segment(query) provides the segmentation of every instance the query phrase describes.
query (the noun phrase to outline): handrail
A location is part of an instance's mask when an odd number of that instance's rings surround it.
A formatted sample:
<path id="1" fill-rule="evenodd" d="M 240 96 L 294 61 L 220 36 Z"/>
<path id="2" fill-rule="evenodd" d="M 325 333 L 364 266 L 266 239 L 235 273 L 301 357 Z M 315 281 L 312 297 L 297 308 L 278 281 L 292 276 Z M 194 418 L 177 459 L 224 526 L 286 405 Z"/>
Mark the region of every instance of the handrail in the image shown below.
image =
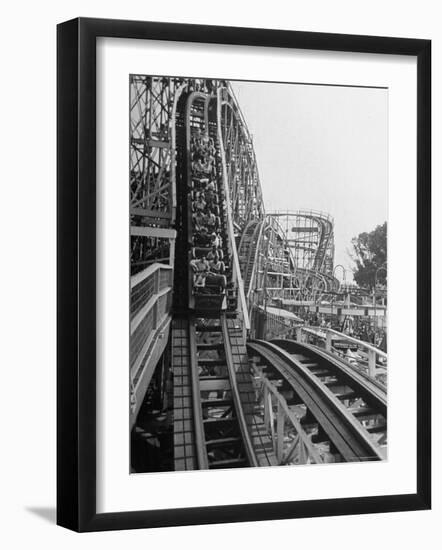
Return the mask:
<path id="1" fill-rule="evenodd" d="M 265 222 L 263 221 L 259 223 L 259 230 L 257 239 L 255 252 L 253 260 L 253 267 L 249 283 L 249 287 L 247 293 L 247 303 L 249 302 L 252 289 L 253 285 L 252 283 L 255 277 L 256 277 L 256 273 L 258 268 L 258 257 L 260 249 L 260 245 L 265 224 Z M 254 238 L 256 231 L 257 227 L 253 234 Z M 249 263 L 249 257 L 246 262 Z"/>
<path id="2" fill-rule="evenodd" d="M 148 267 L 132 276 L 131 275 L 130 282 L 131 290 L 140 283 L 151 275 L 158 271 L 163 270 L 168 270 L 170 271 L 174 269 L 171 265 L 159 263 L 155 263 L 148 266 Z"/>
<path id="3" fill-rule="evenodd" d="M 201 399 L 197 358 L 195 324 L 193 319 L 191 319 L 188 326 L 189 336 L 190 363 L 191 371 L 192 398 L 195 434 L 196 443 L 195 444 L 199 469 L 205 470 L 209 469 L 208 459 L 206 449 L 205 437 L 203 423 Z"/>
<path id="4" fill-rule="evenodd" d="M 361 347 L 374 352 L 381 357 L 387 358 L 387 354 L 378 348 L 367 342 L 358 339 L 346 334 L 327 327 L 318 327 L 319 330 L 331 334 L 333 334 L 339 337 L 339 339 L 344 339 L 356 344 Z M 325 339 L 324 337 L 319 334 L 315 329 L 315 327 L 303 326 L 297 328 L 303 330 Z"/>
<path id="5" fill-rule="evenodd" d="M 244 292 L 244 288 L 236 245 L 234 237 L 233 218 L 230 197 L 230 191 L 228 183 L 225 153 L 222 139 L 221 116 L 221 89 L 218 89 L 217 94 L 217 115 L 218 125 L 217 123 L 218 139 L 220 144 L 220 148 L 222 169 L 222 176 L 224 190 L 226 198 L 227 226 L 228 233 L 231 243 L 234 268 L 234 274 L 236 275 L 239 297 L 243 314 L 244 325 L 246 330 L 250 330 L 250 321 L 247 306 L 246 298 Z"/>
<path id="6" fill-rule="evenodd" d="M 156 346 L 160 339 L 162 339 L 171 321 L 171 316 L 168 314 L 163 317 L 162 321 L 157 328 L 152 331 L 146 340 L 135 361 L 130 370 L 130 399 L 131 403 L 130 408 L 132 417 L 131 418 L 131 426 L 135 421 L 136 413 L 139 408 L 139 402 L 137 399 L 137 392 L 143 378 L 142 372 L 149 370 L 149 366 L 152 365 L 151 361 L 152 355 L 156 349 Z M 153 368 L 148 375 L 147 382 L 145 379 L 145 384 L 149 384 L 154 371 Z"/>
<path id="7" fill-rule="evenodd" d="M 335 335 L 341 340 L 346 340 L 356 345 L 363 350 L 367 350 L 368 356 L 368 374 L 371 378 L 375 378 L 379 371 L 385 371 L 387 365 L 378 368 L 376 360 L 377 356 L 381 357 L 387 360 L 387 354 L 369 343 L 357 339 L 353 337 L 337 331 L 333 329 L 325 327 L 317 327 L 300 326 L 296 328 L 297 337 L 297 341 L 302 342 L 302 332 L 311 334 L 325 341 L 326 345 L 325 346 L 326 351 L 333 353 L 332 336 Z M 321 330 L 324 334 L 321 334 Z"/>
<path id="8" fill-rule="evenodd" d="M 146 357 L 146 353 L 152 348 L 152 343 L 158 339 L 165 331 L 169 322 L 171 321 L 171 315 L 166 313 L 156 327 L 151 331 L 149 335 L 146 339 L 141 349 L 130 368 L 131 382 L 139 378 L 140 369 L 144 369 L 149 362 L 145 361 Z M 152 350 L 149 353 L 150 356 Z"/>
<path id="9" fill-rule="evenodd" d="M 145 333 L 143 346 L 134 356 L 133 341 L 131 338 L 131 371 L 139 359 L 146 342 L 150 341 L 152 336 L 161 324 L 164 318 L 170 314 L 171 304 L 169 297 L 173 291 L 172 286 L 172 282 L 168 281 L 166 286 L 162 287 L 161 282 L 161 273 L 165 272 L 170 273 L 174 272 L 172 266 L 156 263 L 131 277 L 131 305 L 133 300 L 137 300 L 137 286 L 151 278 L 153 284 L 149 286 L 148 292 L 144 294 L 143 301 L 137 303 L 133 311 L 131 311 L 130 330 L 131 337 L 137 333 L 141 324 L 152 311 L 152 319 L 149 333 Z M 163 298 L 166 297 L 166 306 L 164 312 L 159 310 Z"/>
<path id="10" fill-rule="evenodd" d="M 255 467 L 259 466 L 247 426 L 236 380 L 236 376 L 233 357 L 227 323 L 226 317 L 223 313 L 221 317 L 221 321 L 226 359 L 234 404 L 239 423 L 244 445 L 249 462 L 251 466 Z"/>
<path id="11" fill-rule="evenodd" d="M 176 178 L 176 114 L 178 101 L 183 91 L 187 86 L 187 82 L 179 86 L 175 91 L 171 115 L 172 124 L 171 125 L 171 172 L 172 194 L 172 223 L 175 222 L 176 214 L 177 199 Z"/>
<path id="12" fill-rule="evenodd" d="M 164 289 L 160 290 L 148 299 L 148 300 L 142 307 L 134 316 L 131 320 L 130 327 L 131 334 L 132 336 L 140 324 L 146 316 L 154 307 L 159 301 L 163 296 L 168 295 L 171 291 L 171 287 L 167 287 Z"/>

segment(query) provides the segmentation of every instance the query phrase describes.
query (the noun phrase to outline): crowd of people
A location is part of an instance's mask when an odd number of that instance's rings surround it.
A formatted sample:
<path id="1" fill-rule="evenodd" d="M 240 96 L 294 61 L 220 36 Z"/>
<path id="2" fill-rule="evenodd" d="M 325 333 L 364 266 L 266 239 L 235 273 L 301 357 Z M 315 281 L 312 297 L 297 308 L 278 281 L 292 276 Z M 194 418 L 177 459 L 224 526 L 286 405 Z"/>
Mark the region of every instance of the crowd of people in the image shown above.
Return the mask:
<path id="1" fill-rule="evenodd" d="M 194 292 L 204 293 L 213 292 L 224 292 L 226 285 L 225 266 L 223 247 L 223 240 L 221 235 L 220 208 L 223 198 L 221 189 L 218 189 L 216 178 L 216 150 L 213 139 L 197 128 L 191 137 L 191 168 L 192 176 L 191 193 L 193 238 L 192 257 L 190 264 L 193 274 L 193 280 Z"/>
<path id="2" fill-rule="evenodd" d="M 335 317 L 317 314 L 318 313 L 308 313 L 303 316 L 307 325 L 332 329 L 360 340 L 374 345 L 386 352 L 386 331 L 383 329 L 375 329 L 371 319 L 361 319 L 354 317 L 341 321 Z"/>

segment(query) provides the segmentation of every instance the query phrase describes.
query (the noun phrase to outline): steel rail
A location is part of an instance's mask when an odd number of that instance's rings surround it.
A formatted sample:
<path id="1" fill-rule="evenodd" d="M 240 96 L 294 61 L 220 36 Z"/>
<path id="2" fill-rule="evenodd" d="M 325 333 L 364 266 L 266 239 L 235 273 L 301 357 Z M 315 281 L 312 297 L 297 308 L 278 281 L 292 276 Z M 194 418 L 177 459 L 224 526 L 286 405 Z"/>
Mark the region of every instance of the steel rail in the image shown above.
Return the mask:
<path id="1" fill-rule="evenodd" d="M 331 391 L 303 366 L 301 362 L 295 360 L 288 352 L 269 342 L 255 340 L 248 343 L 248 348 L 251 352 L 260 355 L 270 368 L 274 368 L 280 374 L 299 397 L 316 420 L 345 461 L 356 461 L 379 460 L 383 458 L 380 447 L 372 442 L 368 433 L 357 420 L 346 408 Z"/>
<path id="2" fill-rule="evenodd" d="M 252 220 L 247 226 L 242 234 L 238 250 L 239 257 L 246 256 L 245 260 L 240 263 L 244 274 L 243 278 L 244 286 L 247 282 L 248 286 L 244 290 L 246 297 L 248 306 L 250 306 L 249 302 L 251 291 L 253 287 L 252 283 L 256 275 L 256 271 L 258 267 L 258 256 L 260 248 L 261 239 L 265 224 L 264 220 L 256 220 Z M 252 265 L 252 270 L 249 279 L 246 277 L 251 263 Z"/>
<path id="3" fill-rule="evenodd" d="M 247 294 L 246 292 L 247 303 L 249 304 L 250 299 L 250 295 L 253 288 L 253 282 L 257 272 L 258 266 L 258 257 L 261 245 L 261 240 L 265 224 L 264 220 L 259 221 L 252 235 L 251 247 L 248 252 L 247 265 L 247 270 L 251 260 L 252 253 L 253 251 L 253 264 L 252 271 L 248 283 Z"/>
<path id="4" fill-rule="evenodd" d="M 209 469 L 209 463 L 207 455 L 207 450 L 205 438 L 202 410 L 201 396 L 197 357 L 196 342 L 195 323 L 193 319 L 190 319 L 188 328 L 189 332 L 189 344 L 191 368 L 191 376 L 192 398 L 194 425 L 195 438 L 196 444 L 195 443 L 198 465 L 198 469 L 205 470 Z"/>
<path id="5" fill-rule="evenodd" d="M 237 384 L 235 368 L 228 330 L 226 317 L 224 313 L 221 316 L 221 323 L 226 360 L 235 411 L 238 419 L 243 442 L 243 443 L 250 466 L 256 467 L 259 465 L 255 453 L 251 438 L 248 429 L 243 409 Z"/>
<path id="6" fill-rule="evenodd" d="M 221 90 L 217 89 L 217 108 L 216 112 L 218 141 L 220 146 L 222 173 L 222 183 L 226 199 L 227 233 L 229 237 L 233 260 L 233 280 L 236 280 L 241 308 L 244 318 L 244 325 L 247 330 L 250 329 L 250 321 L 246 298 L 244 292 L 244 286 L 240 266 L 237 247 L 236 248 L 232 208 L 226 160 L 226 156 L 224 146 L 222 132 L 222 116 L 221 109 L 222 99 Z"/>
<path id="7" fill-rule="evenodd" d="M 247 225 L 244 229 L 241 235 L 240 241 L 238 247 L 238 255 L 242 252 L 245 245 L 250 243 L 250 240 L 246 240 L 249 239 L 252 234 L 250 231 L 252 229 L 254 233 L 256 226 L 259 221 L 260 220 L 253 220 L 249 221 Z"/>
<path id="8" fill-rule="evenodd" d="M 177 146 L 176 139 L 176 124 L 178 101 L 187 84 L 181 84 L 175 92 L 174 97 L 171 115 L 171 167 L 172 201 L 172 222 L 175 222 L 176 218 L 177 198 L 176 166 L 176 150 Z"/>
<path id="9" fill-rule="evenodd" d="M 192 174 L 191 143 L 191 125 L 190 123 L 195 100 L 199 100 L 206 101 L 206 95 L 199 92 L 191 92 L 188 96 L 186 102 L 184 122 L 185 121 L 185 137 L 186 162 L 186 195 L 188 196 L 189 183 L 192 181 Z M 187 233 L 187 250 L 192 241 L 193 230 L 192 223 L 192 217 L 191 202 L 188 197 L 186 203 Z M 188 276 L 188 282 L 187 282 L 189 297 L 192 295 L 193 279 L 189 269 Z M 189 251 L 187 251 L 187 262 L 190 260 Z"/>

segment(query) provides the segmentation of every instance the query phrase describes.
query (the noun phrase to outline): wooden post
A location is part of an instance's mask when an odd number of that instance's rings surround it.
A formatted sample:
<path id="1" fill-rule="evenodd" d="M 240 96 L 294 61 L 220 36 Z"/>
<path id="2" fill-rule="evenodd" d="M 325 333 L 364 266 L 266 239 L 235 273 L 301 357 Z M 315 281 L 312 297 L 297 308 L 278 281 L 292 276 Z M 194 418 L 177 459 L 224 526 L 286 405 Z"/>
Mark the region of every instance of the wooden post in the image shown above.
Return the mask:
<path id="1" fill-rule="evenodd" d="M 300 438 L 299 445 L 299 459 L 298 464 L 305 464 L 307 463 L 307 459 L 306 450 L 305 446 L 302 440 Z"/>
<path id="2" fill-rule="evenodd" d="M 172 239 L 169 239 L 170 248 L 169 257 L 169 265 L 174 266 L 175 252 L 175 238 L 170 238 Z"/>
<path id="3" fill-rule="evenodd" d="M 376 370 L 376 353 L 374 350 L 370 349 L 368 351 L 368 373 L 370 377 L 375 378 Z"/>
<path id="4" fill-rule="evenodd" d="M 327 331 L 326 334 L 326 351 L 332 351 L 332 333 L 329 331 Z"/>
<path id="5" fill-rule="evenodd" d="M 156 270 L 153 275 L 154 277 L 154 293 L 157 295 L 160 289 L 160 280 L 161 268 L 160 268 Z"/>
<path id="6" fill-rule="evenodd" d="M 264 423 L 266 427 L 266 428 L 270 428 L 270 422 L 269 405 L 269 401 L 268 399 L 269 395 L 269 391 L 266 385 L 264 383 L 263 401 L 264 399 Z"/>
<path id="7" fill-rule="evenodd" d="M 154 304 L 152 310 L 152 330 L 156 329 L 158 325 L 158 299 Z"/>
<path id="8" fill-rule="evenodd" d="M 273 413 L 272 396 L 271 392 L 267 392 L 267 398 L 269 410 L 270 430 L 271 435 L 272 433 L 273 449 L 276 455 L 276 444 L 275 423 L 275 419 Z"/>
<path id="9" fill-rule="evenodd" d="M 276 455 L 278 464 L 281 464 L 283 457 L 284 434 L 285 414 L 278 399 L 277 420 L 277 444 Z"/>

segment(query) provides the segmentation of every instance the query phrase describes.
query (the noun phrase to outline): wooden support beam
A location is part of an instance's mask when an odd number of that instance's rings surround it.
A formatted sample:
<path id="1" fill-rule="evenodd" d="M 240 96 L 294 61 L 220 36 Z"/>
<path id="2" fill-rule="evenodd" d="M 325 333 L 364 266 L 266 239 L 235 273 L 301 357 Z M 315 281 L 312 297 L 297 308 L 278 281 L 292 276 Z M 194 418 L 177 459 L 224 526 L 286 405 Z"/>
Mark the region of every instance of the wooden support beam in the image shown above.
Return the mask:
<path id="1" fill-rule="evenodd" d="M 282 407 L 280 402 L 278 400 L 277 419 L 277 439 L 276 456 L 279 464 L 282 462 L 283 454 L 284 439 L 284 435 L 285 415 Z"/>
<path id="2" fill-rule="evenodd" d="M 150 147 L 163 148 L 169 149 L 171 144 L 167 141 L 154 140 L 150 139 L 136 138 L 132 137 L 131 139 L 131 143 L 136 144 L 142 145 L 146 145 Z"/>
<path id="3" fill-rule="evenodd" d="M 177 233 L 175 229 L 164 228 L 150 227 L 135 226 L 131 226 L 130 230 L 131 236 L 139 236 L 152 237 L 163 238 L 176 239 L 176 235 Z"/>
<path id="4" fill-rule="evenodd" d="M 282 465 L 286 465 L 287 464 L 292 460 L 294 456 L 300 441 L 300 439 L 299 434 L 297 434 L 294 439 L 286 454 L 281 463 Z"/>
<path id="5" fill-rule="evenodd" d="M 162 211 L 145 208 L 135 207 L 130 208 L 130 214 L 136 216 L 142 216 L 151 218 L 156 219 L 161 219 L 172 220 L 172 211 L 165 211 L 167 212 Z"/>

